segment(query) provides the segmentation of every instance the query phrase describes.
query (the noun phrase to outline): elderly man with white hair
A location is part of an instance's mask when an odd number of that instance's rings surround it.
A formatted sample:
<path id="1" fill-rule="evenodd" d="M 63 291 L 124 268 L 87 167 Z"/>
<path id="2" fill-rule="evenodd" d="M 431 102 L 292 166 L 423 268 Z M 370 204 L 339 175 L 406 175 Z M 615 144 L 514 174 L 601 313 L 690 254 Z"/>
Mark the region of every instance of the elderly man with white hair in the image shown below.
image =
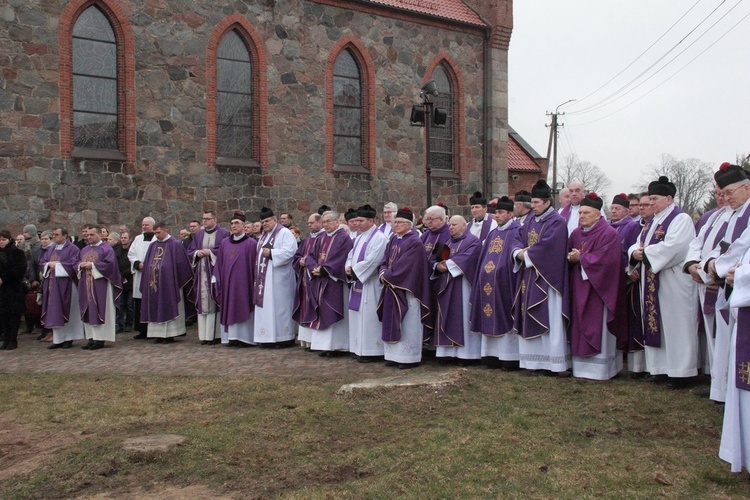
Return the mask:
<path id="1" fill-rule="evenodd" d="M 579 214 L 580 204 L 586 192 L 582 182 L 578 180 L 574 180 L 568 187 L 570 194 L 570 202 L 563 206 L 559 211 L 560 215 L 566 220 L 569 236 L 579 225 Z"/>
<path id="2" fill-rule="evenodd" d="M 382 339 L 385 344 L 384 349 L 386 364 L 404 369 L 416 367 L 421 362 L 423 338 L 423 326 L 429 325 L 429 300 L 428 267 L 427 259 L 417 233 L 413 230 L 413 214 L 409 208 L 398 209 L 393 225 L 394 235 L 387 244 L 383 261 L 380 266 L 379 278 L 384 287 L 378 306 L 378 316 L 382 323 Z"/>

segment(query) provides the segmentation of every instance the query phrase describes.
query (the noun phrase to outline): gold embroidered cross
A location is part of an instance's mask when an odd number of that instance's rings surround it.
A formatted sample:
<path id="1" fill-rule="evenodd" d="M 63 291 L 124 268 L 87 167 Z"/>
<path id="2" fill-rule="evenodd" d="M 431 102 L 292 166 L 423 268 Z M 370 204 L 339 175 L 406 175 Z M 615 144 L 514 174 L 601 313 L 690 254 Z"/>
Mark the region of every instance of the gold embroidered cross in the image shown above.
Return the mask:
<path id="1" fill-rule="evenodd" d="M 493 288 L 490 284 L 488 281 L 483 288 L 483 291 L 489 296 L 492 292 Z"/>
<path id="2" fill-rule="evenodd" d="M 746 362 L 739 362 L 738 373 L 741 383 L 748 384 L 750 380 L 750 363 Z"/>
<path id="3" fill-rule="evenodd" d="M 483 309 L 483 311 L 487 317 L 490 317 L 492 315 L 493 311 L 492 307 L 491 307 L 488 302 Z"/>
<path id="4" fill-rule="evenodd" d="M 490 261 L 484 266 L 484 269 L 487 274 L 488 274 L 492 272 L 495 268 L 495 266 L 494 262 Z"/>

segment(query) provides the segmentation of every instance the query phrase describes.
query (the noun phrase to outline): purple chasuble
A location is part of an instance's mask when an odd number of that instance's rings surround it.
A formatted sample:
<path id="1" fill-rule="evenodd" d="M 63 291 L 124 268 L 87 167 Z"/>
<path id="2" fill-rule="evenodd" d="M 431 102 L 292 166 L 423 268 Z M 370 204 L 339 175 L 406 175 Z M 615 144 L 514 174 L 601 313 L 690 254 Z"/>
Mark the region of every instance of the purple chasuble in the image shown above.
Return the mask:
<path id="1" fill-rule="evenodd" d="M 626 217 L 621 220 L 616 222 L 612 222 L 611 226 L 616 230 L 618 238 L 622 245 L 624 255 L 627 256 L 627 251 L 637 240 L 641 230 L 640 224 L 629 217 Z"/>
<path id="2" fill-rule="evenodd" d="M 189 287 L 192 280 L 192 268 L 185 249 L 183 245 L 172 236 L 162 241 L 156 240 L 152 242 L 147 251 L 143 266 L 140 288 L 142 294 L 141 311 L 141 322 L 163 323 L 173 320 L 179 316 L 178 305 L 182 298 L 181 292 L 184 287 Z M 185 293 L 185 302 L 186 309 L 190 303 L 189 294 Z"/>
<path id="3" fill-rule="evenodd" d="M 122 286 L 117 259 L 112 248 L 104 242 L 95 246 L 89 245 L 80 250 L 80 262 L 92 262 L 98 271 L 103 275 L 105 279 L 94 279 L 93 269 L 81 269 L 81 276 L 78 282 L 79 305 L 82 321 L 91 325 L 100 325 L 106 322 L 107 290 L 110 283 L 113 287 L 113 298 L 116 306 L 122 291 Z"/>
<path id="4" fill-rule="evenodd" d="M 296 284 L 297 282 L 293 312 L 293 319 L 300 324 L 301 318 L 305 316 L 305 310 L 310 279 L 306 267 L 300 265 L 300 262 L 306 262 L 307 257 L 313 250 L 316 238 L 325 232 L 319 230 L 316 234 L 311 234 L 305 238 L 295 254 L 292 264 L 296 274 Z"/>
<path id="5" fill-rule="evenodd" d="M 259 258 L 257 265 L 255 277 L 256 281 L 255 286 L 255 304 L 263 308 L 264 300 L 264 295 L 266 286 L 265 283 L 267 272 L 267 268 L 270 264 L 270 258 L 262 255 L 263 247 L 269 245 L 272 250 L 277 235 L 283 226 L 278 222 L 270 234 L 264 233 L 257 243 L 257 254 Z"/>
<path id="6" fill-rule="evenodd" d="M 69 320 L 70 316 L 72 287 L 76 286 L 77 280 L 76 268 L 79 262 L 79 249 L 67 240 L 59 251 L 53 243 L 46 251 L 40 262 L 40 270 L 44 268 L 49 261 L 61 264 L 71 279 L 55 279 L 54 270 L 50 271 L 49 277 L 44 280 L 42 312 L 41 321 L 46 328 L 56 328 L 63 327 Z"/>
<path id="7" fill-rule="evenodd" d="M 322 272 L 319 276 L 311 275 L 307 296 L 307 301 L 304 312 L 305 316 L 300 318 L 300 324 L 316 330 L 323 330 L 343 319 L 345 310 L 344 289 L 347 283 L 345 269 L 347 258 L 354 243 L 344 229 L 340 228 L 330 234 L 324 233 L 316 238 L 313 249 L 306 258 L 307 272 L 311 273 L 315 268 L 320 267 Z"/>
<path id="8" fill-rule="evenodd" d="M 501 336 L 513 330 L 513 320 L 511 312 L 514 297 L 518 289 L 520 273 L 513 273 L 514 264 L 512 254 L 513 248 L 520 248 L 524 247 L 521 237 L 521 224 L 517 221 L 511 221 L 502 229 L 498 227 L 488 235 L 479 258 L 476 275 L 472 288 L 471 299 L 471 312 L 470 321 L 471 331 L 494 337 Z"/>
<path id="9" fill-rule="evenodd" d="M 529 222 L 525 232 L 527 253 L 533 265 L 528 268 L 524 267 L 521 273 L 521 281 L 513 305 L 514 329 L 526 339 L 531 339 L 549 333 L 550 324 L 547 300 L 550 289 L 554 290 L 562 296 L 562 316 L 569 319 L 567 246 L 568 234 L 565 219 L 551 207 L 539 217 L 533 217 Z"/>
<path id="10" fill-rule="evenodd" d="M 414 231 L 410 231 L 400 238 L 395 234 L 389 239 L 380 268 L 380 278 L 384 285 L 377 308 L 377 314 L 382 323 L 382 340 L 386 342 L 397 342 L 401 340 L 401 325 L 408 311 L 407 292 L 411 292 L 420 304 L 420 316 L 423 326 L 428 326 L 430 313 L 429 304 L 429 268 L 423 245 Z"/>
<path id="11" fill-rule="evenodd" d="M 644 333 L 644 342 L 646 346 L 659 348 L 661 346 L 662 328 L 659 301 L 659 275 L 652 270 L 644 252 L 643 270 L 646 274 L 643 295 Z M 658 225 L 653 233 L 648 246 L 662 242 L 672 221 L 678 214 L 683 213 L 677 206 L 674 206 L 672 211 Z M 641 234 L 641 241 L 643 241 L 647 235 L 648 229 L 653 222 L 653 217 L 644 229 L 645 232 Z"/>
<path id="12" fill-rule="evenodd" d="M 570 329 L 571 354 L 580 357 L 590 357 L 601 353 L 603 315 L 605 306 L 607 311 L 607 326 L 610 332 L 617 337 L 619 349 L 627 344 L 627 330 L 615 322 L 624 273 L 618 271 L 624 268 L 624 257 L 621 251 L 621 243 L 615 230 L 601 217 L 588 232 L 579 226 L 571 234 L 568 245 L 570 250 L 575 249 L 580 250 L 580 262 L 572 265 L 570 278 L 571 282 L 572 310 Z M 581 267 L 589 278 L 585 281 L 581 274 Z"/>
<path id="13" fill-rule="evenodd" d="M 216 280 L 215 287 L 215 298 L 218 305 L 220 322 L 226 333 L 231 325 L 241 323 L 249 320 L 254 309 L 254 290 L 253 285 L 256 259 L 257 255 L 257 241 L 247 235 L 243 235 L 239 240 L 235 240 L 231 235 L 223 239 L 217 253 L 216 265 L 213 270 L 213 275 Z"/>
<path id="14" fill-rule="evenodd" d="M 210 257 L 202 257 L 196 262 L 194 268 L 194 277 L 190 294 L 193 299 L 198 314 L 213 312 L 203 310 L 203 302 L 201 298 L 205 292 L 212 297 L 212 293 L 210 280 L 213 273 L 213 266 Z M 187 250 L 189 261 L 193 263 L 195 253 L 200 250 L 204 249 L 204 239 L 207 234 L 215 233 L 214 245 L 210 249 L 213 254 L 216 255 L 222 240 L 230 236 L 229 231 L 216 225 L 211 232 L 203 228 L 195 234 Z M 205 277 L 206 281 L 202 280 L 201 276 Z"/>
<path id="15" fill-rule="evenodd" d="M 461 276 L 453 277 L 449 271 L 443 272 L 438 281 L 437 314 L 435 321 L 436 346 L 465 346 L 463 304 L 470 299 L 463 296 L 462 281 L 465 277 L 473 285 L 478 260 L 482 247 L 479 239 L 470 232 L 467 225 L 466 230 L 459 236 L 451 239 L 448 243 L 450 250 L 449 259 L 463 272 Z"/>

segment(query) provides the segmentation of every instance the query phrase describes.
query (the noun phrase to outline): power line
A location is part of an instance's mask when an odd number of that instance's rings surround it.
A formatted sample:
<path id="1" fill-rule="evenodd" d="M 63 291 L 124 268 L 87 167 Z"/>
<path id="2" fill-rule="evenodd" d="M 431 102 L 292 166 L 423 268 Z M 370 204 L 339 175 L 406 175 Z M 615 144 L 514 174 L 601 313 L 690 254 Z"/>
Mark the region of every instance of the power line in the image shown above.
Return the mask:
<path id="1" fill-rule="evenodd" d="M 577 124 L 570 124 L 571 127 L 581 126 L 591 124 L 605 119 L 623 110 L 642 99 L 666 83 L 697 59 L 722 39 L 747 18 L 750 17 L 750 11 L 712 43 L 698 54 L 659 84 L 644 94 L 622 107 L 600 118 L 586 122 Z"/>
<path id="2" fill-rule="evenodd" d="M 579 110 L 570 112 L 571 115 L 580 114 L 597 110 L 606 105 L 619 99 L 623 95 L 617 96 L 622 92 L 627 89 L 674 51 L 719 9 L 727 0 L 722 0 L 720 4 L 717 6 L 707 15 L 692 29 L 665 53 L 640 73 L 625 84 L 604 98 L 589 106 Z M 718 20 L 678 55 L 679 56 L 687 50 L 718 23 Z M 730 12 L 740 4 L 743 0 L 738 0 L 738 2 L 725 13 L 719 20 L 720 21 Z M 656 72 L 645 79 L 646 82 L 662 69 L 661 68 Z M 674 58 L 662 67 L 662 68 L 672 62 Z"/>
<path id="3" fill-rule="evenodd" d="M 703 0 L 697 0 L 691 7 L 660 36 L 655 41 L 619 72 L 598 88 L 589 94 L 578 100 L 575 104 L 571 104 L 571 108 L 575 108 L 578 104 L 587 99 L 601 90 L 627 70 L 650 50 L 660 41 L 686 16 Z"/>

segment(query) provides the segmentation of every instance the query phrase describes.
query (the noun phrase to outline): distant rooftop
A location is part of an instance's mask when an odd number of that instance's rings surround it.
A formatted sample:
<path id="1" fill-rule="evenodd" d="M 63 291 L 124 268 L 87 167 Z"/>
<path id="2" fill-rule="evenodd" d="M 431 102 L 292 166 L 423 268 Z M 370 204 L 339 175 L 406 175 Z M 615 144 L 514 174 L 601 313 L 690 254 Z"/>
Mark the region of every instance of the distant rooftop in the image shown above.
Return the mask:
<path id="1" fill-rule="evenodd" d="M 508 171 L 542 172 L 541 167 L 536 160 L 545 158 L 539 155 L 510 125 L 508 128 L 509 139 L 508 144 Z"/>
<path id="2" fill-rule="evenodd" d="M 487 26 L 477 13 L 460 0 L 363 0 L 368 3 L 377 4 L 401 9 L 465 23 L 480 26 Z"/>

